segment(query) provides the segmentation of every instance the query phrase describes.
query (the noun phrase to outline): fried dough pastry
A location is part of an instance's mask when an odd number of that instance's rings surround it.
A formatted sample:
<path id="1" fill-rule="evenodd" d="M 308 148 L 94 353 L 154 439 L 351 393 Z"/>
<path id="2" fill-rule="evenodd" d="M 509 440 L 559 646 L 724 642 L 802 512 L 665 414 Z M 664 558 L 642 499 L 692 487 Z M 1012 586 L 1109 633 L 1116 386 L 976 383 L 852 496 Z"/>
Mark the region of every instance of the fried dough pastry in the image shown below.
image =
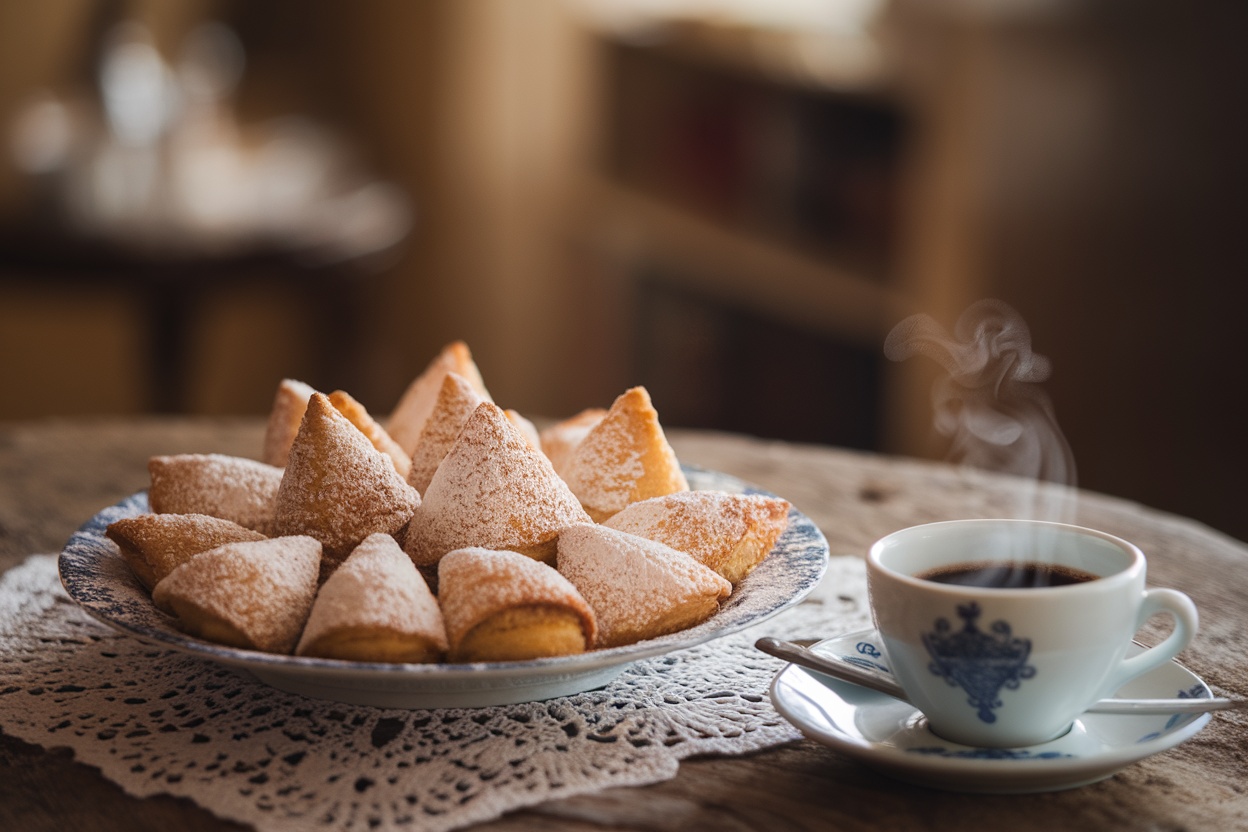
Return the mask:
<path id="1" fill-rule="evenodd" d="M 296 650 L 297 655 L 367 662 L 410 663 L 437 662 L 444 656 L 448 646 L 443 618 L 437 600 L 412 562 L 389 534 L 376 533 L 365 539 L 328 578 L 319 591 Z"/>
<path id="2" fill-rule="evenodd" d="M 328 575 L 358 544 L 375 531 L 395 535 L 406 525 L 421 497 L 398 474 L 388 457 L 375 449 L 369 440 L 334 407 L 323 393 L 312 394 L 276 496 L 274 515 L 274 533 L 282 535 L 310 534 L 324 546 L 323 567 Z"/>
<path id="3" fill-rule="evenodd" d="M 596 625 L 593 611 L 573 585 L 551 567 L 516 552 L 470 547 L 449 552 L 439 563 L 439 597 L 446 623 L 451 662 L 515 661 L 585 652 L 596 642 Z"/>
<path id="4" fill-rule="evenodd" d="M 558 532 L 569 525 L 591 522 L 586 512 L 540 451 L 533 449 L 496 404 L 481 402 L 460 431 L 453 446 L 439 465 L 409 525 L 404 549 L 419 567 L 432 567 L 451 550 L 473 546 L 515 551 L 539 560 L 553 560 Z"/>
<path id="5" fill-rule="evenodd" d="M 732 588 L 729 582 L 688 555 L 661 543 L 599 525 L 581 525 L 565 529 L 559 537 L 557 568 L 580 592 L 595 612 L 599 629 L 598 646 L 610 648 L 682 630 L 702 622 L 718 611 L 720 602 L 728 597 Z"/>
<path id="6" fill-rule="evenodd" d="M 315 390 L 308 384 L 292 379 L 283 379 L 278 386 L 266 425 L 261 461 L 280 468 L 286 465 L 290 447 L 296 435 L 309 399 Z"/>
<path id="7" fill-rule="evenodd" d="M 710 490 L 680 492 L 633 503 L 604 522 L 605 526 L 660 542 L 688 554 L 735 585 L 766 557 L 787 525 L 790 504 L 783 499 L 755 494 L 734 494 Z"/>
<path id="8" fill-rule="evenodd" d="M 375 449 L 389 457 L 401 477 L 407 477 L 410 467 L 410 455 L 403 450 L 377 421 L 373 419 L 364 406 L 343 390 L 336 390 L 329 395 L 330 404 L 367 437 Z"/>
<path id="9" fill-rule="evenodd" d="M 491 399 L 467 345 L 461 341 L 455 341 L 445 346 L 420 375 L 411 382 L 396 405 L 386 424 L 387 431 L 409 457 L 415 448 L 425 423 L 433 409 L 441 388 L 443 377 L 449 372 L 455 372 L 468 381 L 486 401 Z"/>
<path id="10" fill-rule="evenodd" d="M 201 514 L 157 514 L 151 513 L 120 519 L 109 524 L 106 529 L 106 536 L 117 544 L 122 557 L 149 593 L 157 583 L 177 567 L 196 554 L 232 542 L 263 540 L 265 535 L 228 520 Z"/>
<path id="11" fill-rule="evenodd" d="M 562 474 L 564 467 L 572 452 L 592 429 L 606 416 L 608 410 L 601 408 L 587 408 L 576 415 L 550 425 L 539 432 L 540 447 L 550 460 L 556 472 Z"/>
<path id="12" fill-rule="evenodd" d="M 153 600 L 161 608 L 173 610 L 183 630 L 196 637 L 235 647 L 287 654 L 293 649 L 308 617 L 316 591 L 321 550 L 320 542 L 305 535 L 226 544 L 196 555 L 172 571 L 154 587 Z"/>
<path id="13" fill-rule="evenodd" d="M 153 513 L 190 514 L 203 514 L 232 521 L 244 527 L 268 534 L 272 528 L 275 498 L 283 475 L 282 469 L 259 461 L 217 454 L 184 454 L 152 457 L 148 464 L 150 477 L 149 504 Z"/>
<path id="14" fill-rule="evenodd" d="M 674 452 L 668 443 L 647 390 L 639 385 L 620 395 L 606 414 L 573 449 L 561 472 L 564 479 L 595 522 L 601 522 L 633 502 L 688 489 L 688 484 Z"/>
<path id="15" fill-rule="evenodd" d="M 448 372 L 443 378 L 434 407 L 425 423 L 410 459 L 410 469 L 406 479 L 408 483 L 424 495 L 439 464 L 453 445 L 461 429 L 475 410 L 485 399 L 467 379 L 455 372 Z"/>

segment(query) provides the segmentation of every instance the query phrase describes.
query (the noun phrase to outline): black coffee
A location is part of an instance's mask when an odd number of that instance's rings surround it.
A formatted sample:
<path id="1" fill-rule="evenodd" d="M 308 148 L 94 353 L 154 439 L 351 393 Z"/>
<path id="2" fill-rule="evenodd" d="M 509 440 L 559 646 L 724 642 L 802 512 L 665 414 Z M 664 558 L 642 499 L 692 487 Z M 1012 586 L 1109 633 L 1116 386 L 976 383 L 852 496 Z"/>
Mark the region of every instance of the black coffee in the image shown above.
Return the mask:
<path id="1" fill-rule="evenodd" d="M 1097 575 L 1074 567 L 1034 562 L 964 562 L 934 568 L 920 573 L 915 577 L 940 583 L 987 588 L 1040 588 L 1061 586 L 1085 582 L 1097 579 Z"/>

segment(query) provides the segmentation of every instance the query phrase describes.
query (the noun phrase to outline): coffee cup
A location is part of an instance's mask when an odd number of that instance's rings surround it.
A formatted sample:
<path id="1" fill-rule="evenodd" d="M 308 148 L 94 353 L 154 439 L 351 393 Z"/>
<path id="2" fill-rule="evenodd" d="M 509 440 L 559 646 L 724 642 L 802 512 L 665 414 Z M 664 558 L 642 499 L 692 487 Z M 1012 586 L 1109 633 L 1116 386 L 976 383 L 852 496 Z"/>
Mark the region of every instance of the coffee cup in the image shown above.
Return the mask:
<path id="1" fill-rule="evenodd" d="M 978 747 L 1016 747 L 1036 745 L 1063 736 L 1089 704 L 1115 693 L 1124 683 L 1172 660 L 1194 638 L 1198 625 L 1197 609 L 1187 595 L 1172 589 L 1145 588 L 1146 562 L 1140 548 L 1115 536 L 1087 528 L 1039 521 L 982 519 L 940 522 L 904 529 L 878 540 L 870 549 L 867 566 L 871 610 L 894 676 L 937 735 L 951 741 Z M 1173 630 L 1158 644 L 1131 657 L 1125 657 L 1134 635 L 1147 620 L 1161 612 L 1173 618 Z"/>

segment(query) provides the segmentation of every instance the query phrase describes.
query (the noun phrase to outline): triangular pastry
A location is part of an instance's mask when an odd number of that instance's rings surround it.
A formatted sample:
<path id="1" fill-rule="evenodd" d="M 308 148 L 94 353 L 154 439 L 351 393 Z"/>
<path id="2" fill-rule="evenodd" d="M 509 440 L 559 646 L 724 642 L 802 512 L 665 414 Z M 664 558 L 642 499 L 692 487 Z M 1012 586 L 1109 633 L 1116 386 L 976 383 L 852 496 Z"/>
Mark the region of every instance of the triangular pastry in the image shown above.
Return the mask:
<path id="1" fill-rule="evenodd" d="M 450 650 L 449 659 L 454 662 L 520 661 L 543 657 L 581 653 L 592 647 L 596 638 L 595 614 L 575 587 L 552 567 L 515 552 L 471 547 L 450 552 L 439 562 L 439 598 L 445 619 Z"/>
<path id="2" fill-rule="evenodd" d="M 732 588 L 729 582 L 688 555 L 663 544 L 600 525 L 583 525 L 569 528 L 561 533 L 558 544 L 557 568 L 580 592 L 595 612 L 599 629 L 598 645 L 604 647 L 618 646 L 682 630 L 704 621 L 718 610 L 720 602 L 728 597 Z"/>
<path id="3" fill-rule="evenodd" d="M 290 653 L 303 629 L 316 593 L 321 547 L 318 541 L 305 535 L 226 544 L 192 557 L 154 586 L 153 601 L 161 608 L 172 609 L 184 630 L 194 636 L 230 646 L 276 653 Z"/>
<path id="4" fill-rule="evenodd" d="M 106 536 L 117 544 L 121 555 L 142 584 L 150 592 L 155 585 L 178 566 L 200 552 L 215 548 L 226 543 L 266 539 L 264 535 L 228 520 L 201 514 L 156 514 L 152 513 L 119 519 L 109 524 L 106 529 Z"/>
<path id="5" fill-rule="evenodd" d="M 507 419 L 518 429 L 525 439 L 529 446 L 536 450 L 541 451 L 540 435 L 534 423 L 514 409 L 506 409 L 504 413 Z"/>
<path id="6" fill-rule="evenodd" d="M 455 372 L 449 372 L 443 378 L 435 405 L 425 423 L 410 459 L 410 468 L 407 478 L 408 484 L 424 494 L 439 464 L 453 445 L 460 431 L 479 404 L 486 400 L 467 379 Z"/>
<path id="7" fill-rule="evenodd" d="M 735 585 L 766 557 L 787 525 L 790 504 L 783 499 L 756 494 L 736 494 L 717 491 L 702 490 L 680 492 L 633 503 L 604 522 L 605 526 L 660 542 L 690 555 Z"/>
<path id="8" fill-rule="evenodd" d="M 379 533 L 367 537 L 327 579 L 319 591 L 296 650 L 298 655 L 367 662 L 422 663 L 439 661 L 446 653 L 447 641 L 443 617 L 436 599 L 412 562 L 390 535 Z"/>
<path id="9" fill-rule="evenodd" d="M 152 513 L 203 514 L 232 521 L 248 528 L 268 534 L 272 526 L 275 499 L 283 474 L 282 469 L 259 461 L 218 454 L 183 454 L 151 457 L 148 464 L 151 481 L 148 498 Z"/>
<path id="10" fill-rule="evenodd" d="M 545 456 L 531 447 L 496 404 L 483 401 L 461 429 L 453 446 L 439 465 L 408 527 L 404 549 L 419 567 L 432 567 L 448 551 L 473 546 L 516 551 L 539 560 L 553 560 L 558 533 L 569 525 L 591 522 L 576 498 L 554 472 Z"/>
<path id="11" fill-rule="evenodd" d="M 344 391 L 336 390 L 329 395 L 330 403 L 369 439 L 374 448 L 389 457 L 401 477 L 406 477 L 410 468 L 410 455 L 403 450 L 377 421 L 373 419 L 364 406 Z"/>
<path id="12" fill-rule="evenodd" d="M 688 489 L 688 484 L 674 452 L 668 443 L 646 388 L 637 386 L 620 395 L 606 414 L 577 445 L 561 470 L 561 474 L 595 522 L 601 522 L 633 502 Z"/>
<path id="13" fill-rule="evenodd" d="M 309 384 L 293 379 L 283 379 L 278 386 L 266 425 L 261 461 L 280 468 L 286 465 L 290 447 L 296 435 L 309 399 L 315 390 Z"/>
<path id="14" fill-rule="evenodd" d="M 368 439 L 331 405 L 324 393 L 312 394 L 276 496 L 274 515 L 275 535 L 308 534 L 324 545 L 324 566 L 328 573 L 358 544 L 374 532 L 397 533 L 405 526 L 421 498 L 398 474 L 389 457 L 376 450 Z"/>
<path id="15" fill-rule="evenodd" d="M 550 460 L 556 471 L 562 474 L 563 469 L 573 450 L 585 437 L 607 414 L 607 410 L 603 408 L 587 408 L 576 415 L 550 425 L 539 432 L 540 447 Z"/>
<path id="16" fill-rule="evenodd" d="M 455 372 L 467 380 L 485 400 L 491 399 L 476 365 L 466 344 L 461 341 L 455 341 L 445 346 L 420 375 L 410 383 L 394 408 L 386 424 L 387 431 L 409 456 L 415 448 L 425 423 L 432 411 L 440 390 L 443 377 L 449 372 Z"/>

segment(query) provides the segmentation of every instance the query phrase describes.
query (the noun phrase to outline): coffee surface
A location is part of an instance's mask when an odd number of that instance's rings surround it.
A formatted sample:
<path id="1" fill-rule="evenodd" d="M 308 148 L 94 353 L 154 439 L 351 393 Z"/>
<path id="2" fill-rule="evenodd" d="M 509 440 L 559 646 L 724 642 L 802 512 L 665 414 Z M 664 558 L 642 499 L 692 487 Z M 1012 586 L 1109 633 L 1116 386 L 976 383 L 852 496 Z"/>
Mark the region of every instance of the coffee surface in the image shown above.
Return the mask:
<path id="1" fill-rule="evenodd" d="M 989 588 L 1040 588 L 1070 585 L 1097 579 L 1097 575 L 1074 567 L 1036 562 L 963 562 L 926 570 L 916 575 L 919 579 L 948 584 Z"/>

